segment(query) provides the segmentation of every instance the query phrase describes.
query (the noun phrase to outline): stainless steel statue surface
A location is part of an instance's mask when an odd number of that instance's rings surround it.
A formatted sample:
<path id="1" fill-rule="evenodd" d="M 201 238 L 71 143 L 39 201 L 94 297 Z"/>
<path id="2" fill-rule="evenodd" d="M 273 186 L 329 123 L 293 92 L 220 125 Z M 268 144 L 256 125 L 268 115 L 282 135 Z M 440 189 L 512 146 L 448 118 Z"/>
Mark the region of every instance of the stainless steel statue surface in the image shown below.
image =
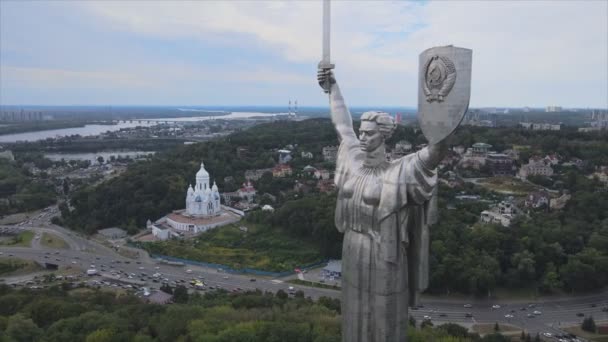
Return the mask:
<path id="1" fill-rule="evenodd" d="M 457 93 L 438 93 L 442 88 L 441 84 L 433 86 L 437 93 L 428 92 L 434 99 L 421 116 L 423 131 L 431 143 L 420 151 L 390 162 L 386 161 L 385 142 L 396 128 L 391 116 L 382 112 L 367 112 L 362 115 L 358 137 L 354 130 L 351 115 L 345 104 L 339 87 L 331 70 L 319 67 L 318 82 L 330 98 L 331 117 L 337 131 L 340 142 L 336 164 L 335 183 L 338 190 L 335 218 L 336 229 L 344 233 L 342 257 L 342 341 L 347 342 L 398 342 L 407 341 L 408 305 L 417 305 L 418 295 L 428 286 L 429 244 L 429 226 L 436 221 L 436 200 L 437 178 L 436 168 L 447 150 L 445 139 L 459 124 L 468 106 L 468 96 L 452 99 Z M 433 104 L 440 106 L 448 105 L 460 119 L 449 118 L 447 113 L 433 111 Z M 436 81 L 443 76 L 433 75 L 431 70 L 430 79 Z M 470 82 L 470 62 L 467 75 Z M 424 97 L 425 103 L 429 97 L 425 92 Z"/>
<path id="2" fill-rule="evenodd" d="M 429 142 L 428 146 L 417 152 L 390 162 L 386 161 L 385 142 L 396 128 L 391 116 L 382 112 L 367 112 L 362 115 L 359 136 L 354 132 L 352 119 L 332 70 L 334 66 L 329 60 L 329 29 L 328 0 L 325 0 L 323 59 L 319 64 L 318 81 L 325 92 L 329 93 L 331 117 L 337 131 L 340 142 L 336 165 L 335 181 L 338 191 L 335 218 L 336 229 L 344 233 L 342 257 L 342 341 L 347 342 L 397 342 L 407 341 L 408 305 L 417 305 L 418 295 L 428 286 L 429 244 L 429 226 L 436 221 L 437 166 L 448 149 L 445 140 L 461 122 L 469 103 L 471 71 L 471 50 L 448 46 L 426 50 L 420 56 L 419 95 L 419 115 L 422 130 Z"/>

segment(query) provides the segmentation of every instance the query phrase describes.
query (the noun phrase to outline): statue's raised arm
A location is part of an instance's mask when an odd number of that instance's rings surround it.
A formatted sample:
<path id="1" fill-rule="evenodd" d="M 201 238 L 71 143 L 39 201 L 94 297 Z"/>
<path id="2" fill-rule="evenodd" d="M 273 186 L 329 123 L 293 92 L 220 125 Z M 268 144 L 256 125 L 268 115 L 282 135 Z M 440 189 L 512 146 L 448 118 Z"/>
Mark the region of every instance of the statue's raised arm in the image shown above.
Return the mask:
<path id="1" fill-rule="evenodd" d="M 357 137 L 354 131 L 353 127 L 351 114 L 345 104 L 344 99 L 331 69 L 325 69 L 319 68 L 317 78 L 320 85 L 323 89 L 325 93 L 329 93 L 330 109 L 330 113 L 332 121 L 337 131 L 340 141 L 352 139 L 357 141 Z"/>

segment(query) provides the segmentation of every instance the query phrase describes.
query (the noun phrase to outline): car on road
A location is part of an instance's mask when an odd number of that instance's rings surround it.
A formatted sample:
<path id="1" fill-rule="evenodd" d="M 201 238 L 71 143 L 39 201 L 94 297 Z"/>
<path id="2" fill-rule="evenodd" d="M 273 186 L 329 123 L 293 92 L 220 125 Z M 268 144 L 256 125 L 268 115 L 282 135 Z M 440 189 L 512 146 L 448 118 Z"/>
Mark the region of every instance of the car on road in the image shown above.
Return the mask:
<path id="1" fill-rule="evenodd" d="M 442 317 L 447 317 L 447 314 L 445 313 L 440 313 L 439 316 Z"/>
<path id="2" fill-rule="evenodd" d="M 255 278 L 251 278 L 250 280 L 251 282 L 255 282 L 257 280 Z"/>
<path id="3" fill-rule="evenodd" d="M 578 317 L 584 317 L 585 316 L 584 313 L 583 313 L 580 312 L 575 315 Z"/>
<path id="4" fill-rule="evenodd" d="M 229 279 L 229 277 L 227 276 L 223 276 L 223 279 Z"/>
<path id="5" fill-rule="evenodd" d="M 529 318 L 533 318 L 536 316 L 534 314 L 530 313 L 528 313 L 527 316 Z"/>
<path id="6" fill-rule="evenodd" d="M 428 321 L 432 320 L 432 317 L 427 315 L 424 315 L 423 318 L 423 320 Z"/>
<path id="7" fill-rule="evenodd" d="M 140 270 L 144 270 L 144 267 L 141 266 L 137 268 Z"/>
<path id="8" fill-rule="evenodd" d="M 472 308 L 472 304 L 466 304 L 462 307 L 467 308 Z"/>
<path id="9" fill-rule="evenodd" d="M 189 274 L 191 274 L 193 271 L 191 269 L 187 269 L 185 272 Z"/>
<path id="10" fill-rule="evenodd" d="M 543 312 L 537 310 L 532 313 L 535 315 L 541 315 L 542 313 Z"/>
<path id="11" fill-rule="evenodd" d="M 502 306 L 496 304 L 492 306 L 492 309 L 500 309 L 501 307 Z"/>
<path id="12" fill-rule="evenodd" d="M 542 336 L 549 338 L 553 337 L 552 333 L 546 332 L 545 332 L 541 334 L 544 335 Z"/>
<path id="13" fill-rule="evenodd" d="M 504 317 L 508 319 L 515 317 L 511 314 L 506 314 Z"/>

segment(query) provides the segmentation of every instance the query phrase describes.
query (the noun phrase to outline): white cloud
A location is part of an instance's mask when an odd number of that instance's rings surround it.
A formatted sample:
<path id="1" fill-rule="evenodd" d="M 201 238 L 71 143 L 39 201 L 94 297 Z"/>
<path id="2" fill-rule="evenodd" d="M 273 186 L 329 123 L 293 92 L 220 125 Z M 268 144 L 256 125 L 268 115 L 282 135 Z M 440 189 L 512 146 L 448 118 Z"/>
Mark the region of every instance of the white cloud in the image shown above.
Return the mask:
<path id="1" fill-rule="evenodd" d="M 39 88 L 41 87 L 56 88 L 72 88 L 76 87 L 93 88 L 109 88 L 117 86 L 140 87 L 144 87 L 150 85 L 149 81 L 141 78 L 133 74 L 108 71 L 78 71 L 61 69 L 41 68 L 19 67 L 3 66 L 0 70 L 0 83 L 9 83 L 14 86 L 23 85 L 34 85 Z"/>
<path id="2" fill-rule="evenodd" d="M 473 92 L 472 105 L 518 105 L 568 102 L 583 105 L 585 101 L 606 106 L 608 45 L 607 3 L 602 1 L 525 2 L 521 1 L 477 2 L 438 1 L 425 4 L 402 2 L 335 1 L 332 5 L 332 54 L 337 64 L 337 73 L 345 87 L 364 88 L 383 88 L 381 101 L 411 105 L 402 90 L 415 91 L 418 54 L 428 47 L 450 44 L 474 49 Z M 315 64 L 319 59 L 321 46 L 321 3 L 299 1 L 286 3 L 277 1 L 221 2 L 82 2 L 82 6 L 112 21 L 116 29 L 127 29 L 139 33 L 169 38 L 190 37 L 210 40 L 220 32 L 247 35 L 280 52 L 287 61 Z M 568 87 L 580 86 L 586 83 L 600 84 L 600 89 L 576 99 L 565 99 Z M 545 90 L 556 88 L 554 93 Z"/>
<path id="3" fill-rule="evenodd" d="M 417 88 L 418 54 L 429 47 L 450 44 L 473 49 L 473 73 L 472 106 L 514 106 L 555 104 L 569 106 L 608 106 L 608 1 L 445 1 L 427 2 L 333 1 L 332 6 L 332 56 L 337 66 L 336 72 L 349 101 L 354 104 L 415 105 Z M 168 84 L 179 83 L 180 79 L 205 81 L 262 82 L 290 87 L 296 92 L 308 93 L 307 87 L 314 84 L 315 68 L 321 54 L 321 1 L 301 1 L 149 1 L 84 1 L 69 2 L 69 6 L 81 9 L 101 21 L 103 31 L 127 32 L 168 41 L 192 39 L 221 46 L 261 46 L 280 55 L 288 65 L 294 65 L 293 72 L 284 72 L 260 59 L 235 66 L 222 67 L 178 64 L 160 65 L 140 65 L 143 56 L 130 60 L 108 72 L 96 70 L 84 75 L 100 82 L 117 82 L 126 87 L 131 82 L 162 80 Z M 306 102 L 325 103 L 320 91 L 318 96 Z M 302 72 L 302 65 L 310 65 L 309 75 Z M 55 77 L 70 78 L 69 73 L 61 75 L 54 73 Z"/>

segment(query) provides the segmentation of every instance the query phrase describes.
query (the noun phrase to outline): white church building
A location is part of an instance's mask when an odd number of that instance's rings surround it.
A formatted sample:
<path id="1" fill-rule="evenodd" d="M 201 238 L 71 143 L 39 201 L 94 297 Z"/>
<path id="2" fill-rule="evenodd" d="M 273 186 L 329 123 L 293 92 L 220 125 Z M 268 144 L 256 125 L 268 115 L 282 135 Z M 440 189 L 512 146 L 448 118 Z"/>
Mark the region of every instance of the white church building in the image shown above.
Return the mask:
<path id="1" fill-rule="evenodd" d="M 172 237 L 185 237 L 192 236 L 207 231 L 207 230 L 239 221 L 244 214 L 238 210 L 221 205 L 220 200 L 221 196 L 218 188 L 215 182 L 211 186 L 209 174 L 201 161 L 200 168 L 195 177 L 196 181 L 194 188 L 191 183 L 186 191 L 185 202 L 186 209 L 176 210 L 153 223 L 149 221 L 147 227 L 155 238 L 161 240 L 165 240 Z"/>
<path id="2" fill-rule="evenodd" d="M 187 190 L 186 201 L 186 214 L 193 217 L 207 217 L 219 215 L 221 210 L 220 203 L 220 196 L 216 182 L 211 188 L 209 174 L 205 169 L 203 164 L 201 161 L 201 167 L 196 176 L 196 183 L 194 189 L 191 184 Z"/>

